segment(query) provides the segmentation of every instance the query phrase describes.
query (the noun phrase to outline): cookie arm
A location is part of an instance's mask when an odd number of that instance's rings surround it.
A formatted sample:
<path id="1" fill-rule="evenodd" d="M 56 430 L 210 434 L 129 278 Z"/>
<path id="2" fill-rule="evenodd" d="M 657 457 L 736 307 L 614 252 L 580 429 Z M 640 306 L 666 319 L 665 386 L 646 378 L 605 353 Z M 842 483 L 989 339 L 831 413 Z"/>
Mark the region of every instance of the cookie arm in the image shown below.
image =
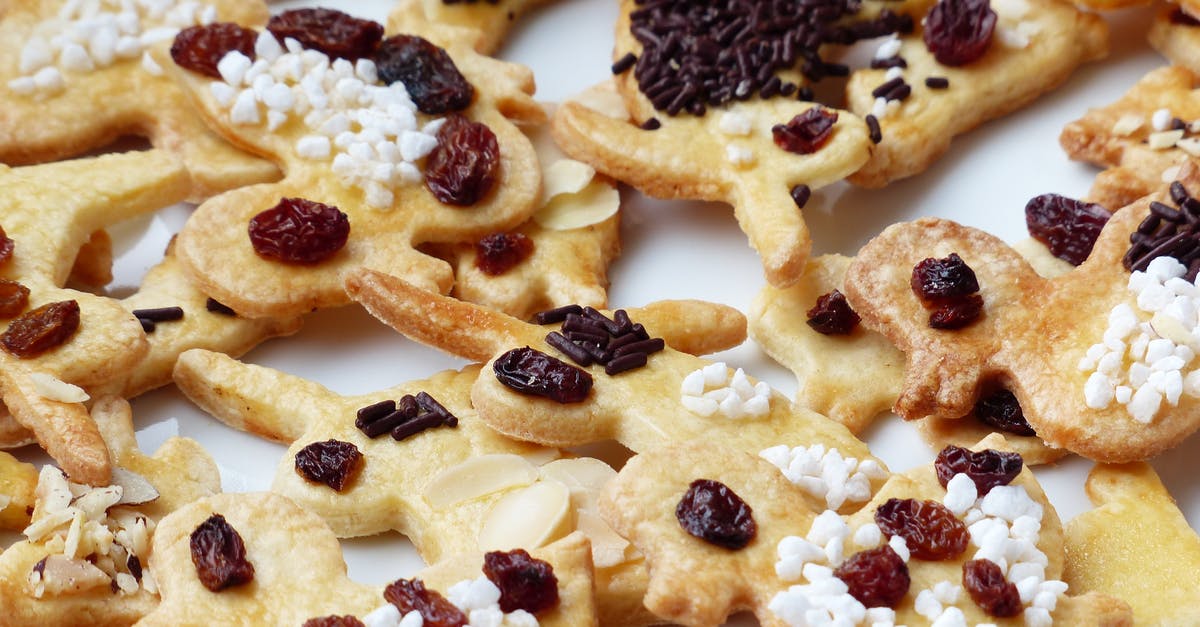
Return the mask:
<path id="1" fill-rule="evenodd" d="M 314 417 L 327 410 L 325 399 L 334 395 L 318 384 L 268 368 L 243 363 L 223 354 L 201 349 L 191 349 L 181 354 L 174 368 L 174 380 L 182 392 L 199 407 L 232 427 L 278 441 L 290 442 L 301 436 Z"/>
<path id="2" fill-rule="evenodd" d="M 652 337 L 662 337 L 665 343 L 678 351 L 699 356 L 734 348 L 744 342 L 747 336 L 747 320 L 741 312 L 730 306 L 698 300 L 667 300 L 651 302 L 643 307 L 630 310 L 631 318 L 644 325 Z"/>

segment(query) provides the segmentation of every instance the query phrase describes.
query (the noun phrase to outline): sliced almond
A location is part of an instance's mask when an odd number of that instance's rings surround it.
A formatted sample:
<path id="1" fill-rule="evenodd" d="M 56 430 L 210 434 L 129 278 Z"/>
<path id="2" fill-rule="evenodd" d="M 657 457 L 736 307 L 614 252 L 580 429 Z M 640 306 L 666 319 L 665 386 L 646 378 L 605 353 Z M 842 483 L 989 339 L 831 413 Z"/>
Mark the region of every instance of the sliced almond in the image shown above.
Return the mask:
<path id="1" fill-rule="evenodd" d="M 54 401 L 66 403 L 81 403 L 87 401 L 90 397 L 86 391 L 79 387 L 61 380 L 49 374 L 41 372 L 32 372 L 28 374 L 37 393 L 44 398 Z"/>
<path id="2" fill-rule="evenodd" d="M 508 550 L 516 548 L 533 549 L 566 535 L 573 527 L 574 518 L 570 504 L 570 490 L 559 481 L 545 480 L 507 494 L 497 501 L 484 520 L 478 536 L 478 543 L 481 550 Z"/>
<path id="3" fill-rule="evenodd" d="M 150 482 L 142 476 L 126 469 L 113 467 L 111 485 L 118 486 L 122 489 L 121 499 L 115 505 L 136 505 L 151 502 L 159 498 L 160 494 Z"/>
<path id="4" fill-rule="evenodd" d="M 41 575 L 41 579 L 45 586 L 45 592 L 51 595 L 70 594 L 110 585 L 111 578 L 101 570 L 85 560 L 71 559 L 61 555 L 50 555 L 45 560 Z"/>
<path id="5" fill-rule="evenodd" d="M 605 521 L 595 514 L 581 511 L 577 513 L 576 529 L 587 536 L 591 543 L 593 560 L 595 567 L 600 568 L 612 567 L 625 562 L 631 558 L 629 550 L 631 546 L 629 542 L 614 531 Z"/>
<path id="6" fill-rule="evenodd" d="M 568 99 L 568 101 L 578 103 L 592 110 L 611 118 L 624 121 L 629 119 L 629 114 L 623 99 L 617 91 L 611 80 L 591 87 Z"/>
<path id="7" fill-rule="evenodd" d="M 1179 344 L 1185 345 L 1193 349 L 1197 348 L 1195 341 L 1189 330 L 1180 321 L 1164 312 L 1157 312 L 1150 321 L 1150 325 L 1159 336 Z"/>
<path id="8" fill-rule="evenodd" d="M 69 483 L 62 471 L 52 466 L 47 465 L 42 467 L 35 492 L 35 499 L 39 512 L 35 513 L 49 513 L 60 512 L 67 508 L 73 498 Z"/>
<path id="9" fill-rule="evenodd" d="M 538 467 L 560 458 L 563 453 L 558 449 L 547 447 L 537 447 L 528 452 L 520 455 L 527 461 L 534 466 Z"/>
<path id="10" fill-rule="evenodd" d="M 579 192 L 574 194 L 561 194 L 554 197 L 535 213 L 534 219 L 541 227 L 553 230 L 570 230 L 597 224 L 616 214 L 620 204 L 620 195 L 616 188 L 602 181 L 594 180 Z"/>
<path id="11" fill-rule="evenodd" d="M 89 520 L 99 520 L 103 519 L 108 508 L 116 504 L 121 500 L 123 491 L 120 486 L 107 486 L 94 489 L 78 498 L 74 504 Z"/>
<path id="12" fill-rule="evenodd" d="M 30 542 L 39 542 L 56 529 L 70 522 L 74 518 L 76 509 L 65 509 L 55 512 L 50 512 L 39 518 L 24 529 L 23 533 Z"/>
<path id="13" fill-rule="evenodd" d="M 541 467 L 540 471 L 542 479 L 551 479 L 561 482 L 571 490 L 573 507 L 581 511 L 595 512 L 598 494 L 608 481 L 617 475 L 616 471 L 604 462 L 594 458 L 585 457 L 556 460 Z"/>
<path id="14" fill-rule="evenodd" d="M 0 511 L 2 511 L 12 502 L 12 497 L 4 494 L 0 494 Z"/>
<path id="15" fill-rule="evenodd" d="M 1111 131 L 1116 135 L 1121 136 L 1130 136 L 1144 125 L 1144 117 L 1140 114 L 1128 113 L 1121 116 L 1114 124 Z"/>
<path id="16" fill-rule="evenodd" d="M 442 510 L 458 503 L 503 490 L 532 484 L 538 477 L 538 470 L 521 456 L 512 454 L 492 454 L 472 458 L 444 470 L 430 480 L 423 493 L 425 499 L 435 510 Z"/>
<path id="17" fill-rule="evenodd" d="M 543 204 L 556 197 L 563 194 L 575 194 L 584 189 L 593 179 L 596 173 L 593 167 L 585 163 L 571 159 L 560 159 L 546 167 L 543 174 L 543 189 L 542 200 Z"/>

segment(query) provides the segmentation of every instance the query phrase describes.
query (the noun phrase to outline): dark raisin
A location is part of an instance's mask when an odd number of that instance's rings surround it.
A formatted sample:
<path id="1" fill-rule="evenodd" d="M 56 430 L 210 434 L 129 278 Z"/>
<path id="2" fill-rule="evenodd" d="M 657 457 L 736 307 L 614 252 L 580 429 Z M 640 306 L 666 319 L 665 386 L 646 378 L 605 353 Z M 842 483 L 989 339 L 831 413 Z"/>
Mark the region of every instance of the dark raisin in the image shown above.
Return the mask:
<path id="1" fill-rule="evenodd" d="M 3 228 L 0 226 L 0 265 L 1 265 L 9 261 L 12 257 L 15 247 L 15 242 L 7 236 Z"/>
<path id="2" fill-rule="evenodd" d="M 136 581 L 141 581 L 144 575 L 141 561 L 139 557 L 131 553 L 127 556 L 126 563 L 126 567 L 130 575 L 134 577 Z"/>
<path id="3" fill-rule="evenodd" d="M 496 136 L 485 124 L 471 121 L 460 115 L 455 114 L 447 117 L 437 134 L 437 144 L 427 157 L 425 168 L 425 185 L 441 203 L 459 206 L 469 206 L 476 203 L 491 191 L 497 179 L 500 161 L 499 146 Z"/>
<path id="4" fill-rule="evenodd" d="M 847 584 L 849 594 L 868 608 L 877 607 L 894 607 L 907 594 L 911 581 L 906 562 L 888 545 L 884 544 L 878 547 L 856 553 L 835 569 L 834 576 Z"/>
<path id="5" fill-rule="evenodd" d="M 467 616 L 438 592 L 426 588 L 420 579 L 400 579 L 386 586 L 383 594 L 385 599 L 398 608 L 402 616 L 413 610 L 419 612 L 423 619 L 424 627 L 462 627 L 468 624 Z"/>
<path id="6" fill-rule="evenodd" d="M 296 264 L 313 264 L 329 259 L 345 246 L 350 230 L 349 218 L 336 207 L 301 198 L 283 198 L 276 206 L 258 214 L 249 222 L 248 231 L 251 244 L 258 255 L 265 258 Z"/>
<path id="7" fill-rule="evenodd" d="M 1001 618 L 1014 617 L 1023 611 L 1019 593 L 1015 585 L 1007 580 L 998 564 L 985 559 L 966 561 L 962 567 L 963 573 L 962 580 L 963 586 L 975 603 L 988 615 Z"/>
<path id="8" fill-rule="evenodd" d="M 337 10 L 322 8 L 305 8 L 285 11 L 271 17 L 267 24 L 267 28 L 281 44 L 289 37 L 297 40 L 306 48 L 318 50 L 333 58 L 343 58 L 351 61 L 372 56 L 384 34 L 384 26 L 374 21 L 357 18 Z"/>
<path id="9" fill-rule="evenodd" d="M 1044 194 L 1030 199 L 1025 208 L 1027 229 L 1032 237 L 1046 245 L 1054 256 L 1078 266 L 1088 257 L 1101 231 L 1111 216 L 1110 212 L 1101 205 L 1077 200 L 1056 194 Z"/>
<path id="10" fill-rule="evenodd" d="M 49 303 L 21 315 L 13 320 L 0 338 L 0 342 L 8 352 L 20 358 L 28 358 L 35 357 L 64 343 L 75 333 L 80 323 L 80 308 L 76 300 Z"/>
<path id="11" fill-rule="evenodd" d="M 28 304 L 29 289 L 16 281 L 5 279 L 0 279 L 0 319 L 7 319 L 15 317 L 23 311 Z"/>
<path id="12" fill-rule="evenodd" d="M 312 618 L 305 621 L 301 627 L 365 627 L 364 623 L 356 617 L 352 615 L 336 616 L 338 615 L 331 615 L 329 616 Z"/>
<path id="13" fill-rule="evenodd" d="M 833 127 L 838 118 L 838 113 L 819 106 L 815 106 L 796 116 L 786 124 L 778 124 L 772 127 L 772 132 L 775 143 L 781 148 L 790 152 L 801 154 L 809 154 L 817 151 L 828 141 L 832 133 Z"/>
<path id="14" fill-rule="evenodd" d="M 551 565 L 543 560 L 532 558 L 523 548 L 505 552 L 496 551 L 487 553 L 484 558 L 483 571 L 486 577 L 500 589 L 501 595 L 499 602 L 500 609 L 507 613 L 520 609 L 535 614 L 553 608 L 559 603 L 558 582 Z"/>
<path id="15" fill-rule="evenodd" d="M 381 42 L 374 58 L 380 80 L 389 85 L 398 81 L 403 83 L 411 99 L 420 111 L 427 114 L 436 115 L 463 110 L 470 105 L 474 97 L 474 88 L 461 73 L 450 56 L 445 50 L 418 36 L 412 35 L 396 35 Z"/>
<path id="16" fill-rule="evenodd" d="M 171 57 L 178 66 L 212 78 L 222 78 L 217 68 L 220 61 L 229 52 L 238 51 L 251 59 L 255 59 L 255 44 L 257 32 L 234 23 L 215 23 L 207 25 L 194 26 L 183 29 L 176 35 L 170 50 Z"/>
<path id="17" fill-rule="evenodd" d="M 986 449 L 978 452 L 948 444 L 938 455 L 935 461 L 935 467 L 939 481 L 944 488 L 954 475 L 964 473 L 972 479 L 980 496 L 987 494 L 994 486 L 1010 484 L 1020 472 L 1023 465 L 1022 457 L 1017 453 Z"/>
<path id="18" fill-rule="evenodd" d="M 757 527 L 750 507 L 729 487 L 719 482 L 705 479 L 698 479 L 692 482 L 676 507 L 676 516 L 682 528 L 689 534 L 712 544 L 735 550 L 745 547 L 756 535 Z"/>
<path id="19" fill-rule="evenodd" d="M 362 468 L 364 456 L 354 444 L 331 439 L 326 441 L 310 443 L 295 454 L 295 471 L 310 482 L 325 484 L 339 493 L 352 482 Z"/>
<path id="20" fill-rule="evenodd" d="M 1023 412 L 1015 396 L 1011 391 L 1001 388 L 991 394 L 981 397 L 974 406 L 973 413 L 978 420 L 998 430 L 1022 436 L 1036 436 L 1035 431 L 1024 417 Z"/>
<path id="21" fill-rule="evenodd" d="M 245 548 L 242 538 L 221 514 L 213 514 L 193 531 L 190 537 L 191 557 L 201 583 L 212 592 L 218 592 L 227 588 L 243 585 L 253 580 L 255 567 L 246 559 Z"/>
<path id="22" fill-rule="evenodd" d="M 941 303 L 930 314 L 928 325 L 932 328 L 946 330 L 960 329 L 969 325 L 979 318 L 983 309 L 983 299 L 977 294 L 972 294 L 959 299 Z"/>
<path id="23" fill-rule="evenodd" d="M 496 358 L 493 368 L 498 380 L 504 385 L 521 393 L 542 396 L 560 403 L 569 403 L 580 402 L 587 398 L 593 383 L 592 376 L 587 372 L 527 346 L 522 348 L 513 349 Z"/>
<path id="24" fill-rule="evenodd" d="M 942 560 L 954 558 L 965 551 L 969 538 L 967 527 L 946 507 L 935 501 L 891 498 L 877 509 L 874 517 L 876 523 L 887 536 L 899 536 L 905 539 L 911 555 L 916 558 L 926 560 Z"/>
<path id="25" fill-rule="evenodd" d="M 942 259 L 926 258 L 913 267 L 910 282 L 913 292 L 924 301 L 928 303 L 936 303 L 956 299 L 973 294 L 979 290 L 979 284 L 973 270 L 955 252 Z"/>
<path id="26" fill-rule="evenodd" d="M 990 8 L 989 0 L 939 0 L 930 10 L 926 18 L 923 36 L 927 48 L 939 63 L 949 66 L 960 66 L 976 60 L 985 54 L 991 41 L 998 15 Z"/>
<path id="27" fill-rule="evenodd" d="M 475 247 L 476 256 L 475 261 L 476 266 L 484 273 L 491 276 L 502 275 L 532 255 L 534 248 L 534 243 L 532 239 L 521 233 L 501 233 L 488 235 L 476 242 Z"/>
<path id="28" fill-rule="evenodd" d="M 807 312 L 807 324 L 817 332 L 827 335 L 843 335 L 851 333 L 860 321 L 859 315 L 852 309 L 842 293 L 836 289 L 817 298 L 815 306 Z"/>

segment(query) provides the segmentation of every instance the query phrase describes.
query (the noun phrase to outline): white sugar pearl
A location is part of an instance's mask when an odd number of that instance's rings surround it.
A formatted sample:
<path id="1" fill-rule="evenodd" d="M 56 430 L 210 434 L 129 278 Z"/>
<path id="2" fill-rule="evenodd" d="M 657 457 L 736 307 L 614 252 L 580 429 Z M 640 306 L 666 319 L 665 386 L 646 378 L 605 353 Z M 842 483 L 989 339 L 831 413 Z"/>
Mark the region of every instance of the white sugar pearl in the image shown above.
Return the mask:
<path id="1" fill-rule="evenodd" d="M 54 93 L 65 89 L 65 81 L 60 71 L 54 66 L 42 68 L 32 78 L 33 83 L 37 90 L 44 93 Z"/>
<path id="2" fill-rule="evenodd" d="M 1087 406 L 1094 409 L 1102 409 L 1108 407 L 1113 399 L 1114 387 L 1110 378 L 1100 372 L 1096 372 L 1089 376 L 1084 388 L 1084 396 Z"/>
<path id="3" fill-rule="evenodd" d="M 60 53 L 59 63 L 64 69 L 81 73 L 91 72 L 95 69 L 95 65 L 91 57 L 83 46 L 76 43 L 69 43 L 65 45 Z"/>
<path id="4" fill-rule="evenodd" d="M 961 516 L 973 505 L 978 497 L 977 487 L 967 474 L 957 473 L 949 480 L 946 487 L 947 493 L 943 501 L 944 505 L 956 515 Z"/>
<path id="5" fill-rule="evenodd" d="M 252 125 L 260 123 L 260 117 L 257 103 L 254 92 L 249 89 L 244 89 L 239 92 L 233 105 L 230 111 L 230 119 L 234 124 L 243 125 Z"/>
<path id="6" fill-rule="evenodd" d="M 1133 419 L 1144 424 L 1151 422 L 1161 406 L 1162 394 L 1152 386 L 1147 384 L 1137 389 L 1127 406 L 1129 412 Z"/>
<path id="7" fill-rule="evenodd" d="M 53 53 L 47 41 L 40 37 L 31 37 L 21 49 L 18 67 L 20 73 L 26 75 L 31 74 L 53 62 Z"/>
<path id="8" fill-rule="evenodd" d="M 217 69 L 223 80 L 231 86 L 241 86 L 248 71 L 253 66 L 253 61 L 244 54 L 239 51 L 234 50 L 225 54 L 217 64 Z"/>
<path id="9" fill-rule="evenodd" d="M 874 523 L 865 523 L 858 528 L 854 533 L 853 540 L 855 544 L 861 548 L 873 548 L 879 545 L 882 539 L 882 533 L 878 526 Z"/>

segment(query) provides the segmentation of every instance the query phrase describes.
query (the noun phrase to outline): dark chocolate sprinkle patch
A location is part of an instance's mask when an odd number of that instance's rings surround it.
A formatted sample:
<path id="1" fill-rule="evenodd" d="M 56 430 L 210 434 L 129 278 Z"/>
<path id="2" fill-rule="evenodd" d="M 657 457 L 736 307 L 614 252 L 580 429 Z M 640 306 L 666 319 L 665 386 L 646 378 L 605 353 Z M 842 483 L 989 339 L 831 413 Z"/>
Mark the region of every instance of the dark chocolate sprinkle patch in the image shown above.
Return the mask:
<path id="1" fill-rule="evenodd" d="M 582 307 L 576 304 L 570 304 L 564 306 L 536 313 L 534 316 L 535 323 L 541 325 L 561 323 L 566 319 L 569 314 L 575 314 L 577 315 L 582 313 Z"/>
<path id="2" fill-rule="evenodd" d="M 660 338 L 651 338 L 642 325 L 633 322 L 625 310 L 616 310 L 611 319 L 590 306 L 567 312 L 562 317 L 562 325 L 559 331 L 551 331 L 545 338 L 546 343 L 557 349 L 578 365 L 585 367 L 595 363 L 605 366 L 606 373 L 610 375 L 646 365 L 648 355 L 665 349 L 665 342 Z M 560 314 L 555 314 L 547 318 L 558 319 Z"/>
<path id="3" fill-rule="evenodd" d="M 872 114 L 868 114 L 863 118 L 868 128 L 870 141 L 875 144 L 881 143 L 882 138 L 882 134 L 880 125 L 877 117 Z"/>
<path id="4" fill-rule="evenodd" d="M 946 89 L 949 85 L 949 79 L 945 77 L 927 77 L 924 82 L 926 86 L 931 89 Z"/>
<path id="5" fill-rule="evenodd" d="M 397 401 L 386 400 L 358 409 L 355 426 L 370 438 L 375 438 L 389 432 L 395 440 L 401 440 L 417 434 L 427 429 L 443 426 L 456 427 L 459 419 L 452 414 L 440 403 L 426 392 L 421 392 L 416 395 L 406 395 Z"/>
<path id="6" fill-rule="evenodd" d="M 1123 266 L 1130 271 L 1144 271 L 1153 259 L 1163 256 L 1171 256 L 1189 269 L 1185 277 L 1190 282 L 1195 282 L 1200 265 L 1194 262 L 1200 259 L 1200 203 L 1195 200 L 1180 182 L 1176 181 L 1169 186 L 1169 199 L 1179 207 L 1174 208 L 1162 202 L 1152 201 L 1149 206 L 1149 213 L 1130 237 L 1131 245 L 1122 259 Z"/>
<path id="7" fill-rule="evenodd" d="M 146 309 L 133 310 L 133 315 L 138 318 L 157 322 L 176 321 L 182 319 L 184 315 L 182 307 L 166 307 Z"/>

